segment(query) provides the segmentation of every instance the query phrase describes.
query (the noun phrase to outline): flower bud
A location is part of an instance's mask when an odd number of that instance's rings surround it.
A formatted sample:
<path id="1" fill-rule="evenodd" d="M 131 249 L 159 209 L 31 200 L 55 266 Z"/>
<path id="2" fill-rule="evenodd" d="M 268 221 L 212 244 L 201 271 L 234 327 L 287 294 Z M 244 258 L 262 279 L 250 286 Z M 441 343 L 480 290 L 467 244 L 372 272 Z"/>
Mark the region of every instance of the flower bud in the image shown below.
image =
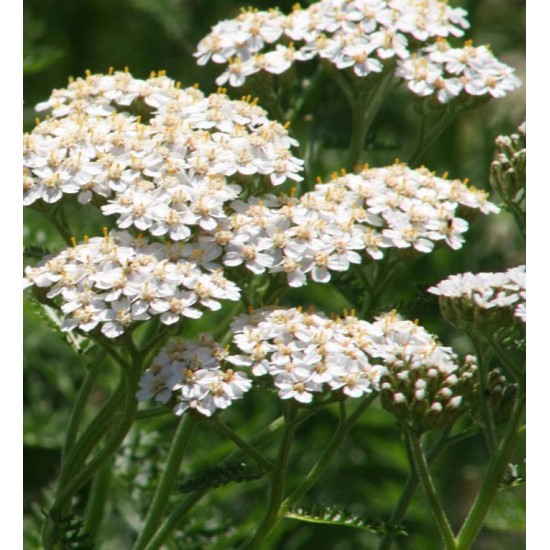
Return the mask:
<path id="1" fill-rule="evenodd" d="M 490 174 L 490 183 L 494 191 L 498 193 L 509 209 L 517 212 L 518 210 L 525 215 L 526 182 L 526 137 L 525 122 L 518 128 L 518 132 L 509 136 L 499 136 L 495 141 L 497 152 L 496 158 L 491 165 Z"/>
<path id="2" fill-rule="evenodd" d="M 395 362 L 386 364 L 387 372 L 381 379 L 381 397 L 383 407 L 394 415 L 402 422 L 407 424 L 416 430 L 423 431 L 448 425 L 456 419 L 468 407 L 476 378 L 474 375 L 477 369 L 474 357 L 468 356 L 460 368 L 455 364 L 451 367 L 437 367 L 432 365 L 429 358 L 417 368 L 411 369 L 412 360 L 400 365 Z M 439 348 L 440 352 L 446 348 Z"/>

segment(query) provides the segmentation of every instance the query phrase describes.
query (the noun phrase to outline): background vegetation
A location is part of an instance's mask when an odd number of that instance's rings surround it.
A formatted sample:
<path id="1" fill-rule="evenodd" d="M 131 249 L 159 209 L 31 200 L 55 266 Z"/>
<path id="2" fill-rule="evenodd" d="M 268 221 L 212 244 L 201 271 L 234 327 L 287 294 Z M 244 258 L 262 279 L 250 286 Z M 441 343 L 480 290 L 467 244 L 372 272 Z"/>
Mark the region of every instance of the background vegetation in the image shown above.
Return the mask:
<path id="1" fill-rule="evenodd" d="M 87 68 L 96 73 L 128 66 L 135 77 L 147 77 L 151 70 L 163 69 L 186 87 L 196 82 L 204 92 L 215 91 L 219 66 L 198 67 L 192 55 L 199 40 L 220 20 L 236 16 L 240 5 L 236 0 L 24 0 L 24 131 L 33 128 L 35 103 L 46 99 L 53 88 L 65 87 L 68 75 L 81 76 Z M 51 332 L 26 298 L 24 346 L 24 453 L 25 549 L 38 548 L 42 511 L 55 475 L 69 410 L 84 372 L 64 339 Z M 355 427 L 321 481 L 305 499 L 310 504 L 344 505 L 355 513 L 376 520 L 388 520 L 408 473 L 406 456 L 394 418 L 380 408 L 371 409 Z M 467 343 L 438 317 L 437 301 L 423 291 L 452 273 L 468 271 L 499 271 L 525 262 L 523 244 L 511 219 L 505 213 L 476 220 L 461 251 L 441 249 L 414 264 L 387 294 L 382 309 L 398 308 L 408 318 L 419 318 L 421 324 L 459 352 L 468 352 Z M 486 188 L 496 135 L 512 133 L 525 117 L 525 85 L 521 90 L 460 117 L 423 156 L 421 163 L 440 173 L 448 170 L 451 177 L 468 178 L 476 187 Z M 174 417 L 144 422 L 145 437 L 132 431 L 111 469 L 116 498 L 106 515 L 103 536 L 127 549 L 149 497 L 175 425 Z M 265 494 L 262 479 L 245 484 L 233 484 L 210 491 L 175 537 L 174 548 L 230 548 L 237 524 L 246 529 L 260 517 Z M 468 36 L 477 44 L 490 43 L 496 55 L 514 68 L 524 81 L 525 63 L 525 3 L 519 0 L 473 0 L 458 2 L 469 11 L 472 29 Z M 461 523 L 482 479 L 485 455 L 481 436 L 459 444 L 441 456 L 434 476 L 455 527 Z M 369 137 L 371 165 L 389 164 L 397 157 L 405 158 L 415 138 L 416 117 L 411 101 L 397 91 L 380 112 Z M 375 549 L 377 537 L 361 530 L 286 521 L 266 544 L 265 549 Z M 476 547 L 485 550 L 523 549 L 525 505 L 523 488 L 503 490 Z M 323 178 L 338 167 L 339 148 L 345 148 L 350 115 L 334 90 L 334 101 L 323 104 L 322 111 L 312 113 L 326 146 L 332 151 L 314 166 Z M 336 422 L 336 412 L 327 408 L 301 427 L 289 482 L 305 473 L 325 446 Z M 274 395 L 254 393 L 224 413 L 224 420 L 245 439 L 277 416 L 280 404 Z M 439 536 L 421 490 L 417 492 L 404 524 L 409 536 L 400 536 L 396 547 L 427 550 L 440 548 Z M 218 433 L 204 428 L 196 432 L 182 475 L 196 474 L 199 469 L 216 466 L 233 446 Z M 335 291 L 312 283 L 290 294 L 286 305 L 312 305 L 327 312 L 339 312 L 345 303 Z M 51 245 L 51 230 L 42 219 L 25 215 L 25 245 Z M 104 369 L 95 397 L 99 405 L 116 383 L 116 370 Z M 208 330 L 214 319 L 208 315 L 184 328 L 186 336 Z M 261 9 L 277 6 L 288 12 L 293 1 L 257 1 L 253 5 Z M 306 125 L 292 126 L 303 144 L 307 140 Z M 207 540 L 196 534 L 206 530 L 212 536 Z M 234 89 L 229 95 L 243 95 Z"/>

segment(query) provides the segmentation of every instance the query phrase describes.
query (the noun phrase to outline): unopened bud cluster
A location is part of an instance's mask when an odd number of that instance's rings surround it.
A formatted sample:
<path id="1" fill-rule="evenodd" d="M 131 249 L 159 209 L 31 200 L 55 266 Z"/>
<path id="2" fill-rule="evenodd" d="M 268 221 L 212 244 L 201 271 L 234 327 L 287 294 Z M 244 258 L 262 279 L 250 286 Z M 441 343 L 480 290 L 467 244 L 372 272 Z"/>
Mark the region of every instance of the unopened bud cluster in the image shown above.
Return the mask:
<path id="1" fill-rule="evenodd" d="M 203 335 L 199 342 L 187 341 L 179 341 L 168 344 L 157 356 L 150 367 L 144 373 L 140 381 L 140 389 L 136 395 L 139 400 L 153 399 L 164 404 L 173 403 L 175 415 L 180 415 L 190 408 L 205 416 L 212 416 L 217 410 L 229 407 L 233 401 L 241 398 L 251 388 L 252 383 L 245 373 L 235 371 L 226 364 L 227 350 L 214 342 L 209 335 Z"/>
<path id="2" fill-rule="evenodd" d="M 438 345 L 435 340 L 429 342 L 425 340 L 421 343 L 412 343 L 405 345 L 384 361 L 387 371 L 380 381 L 382 405 L 402 422 L 420 431 L 441 427 L 450 424 L 463 413 L 467 406 L 475 384 L 477 368 L 475 356 L 467 356 L 462 365 L 458 367 L 458 359 L 450 349 Z"/>
<path id="3" fill-rule="evenodd" d="M 520 211 L 525 212 L 526 189 L 526 126 L 525 122 L 519 126 L 517 133 L 507 136 L 500 136 L 495 140 L 497 154 L 495 159 L 491 165 L 490 178 L 490 182 L 493 188 L 500 196 L 505 203 L 510 207 L 518 207 Z"/>
<path id="4" fill-rule="evenodd" d="M 430 293 L 438 295 L 442 314 L 447 320 L 459 328 L 468 332 L 476 329 L 486 331 L 491 331 L 510 324 L 514 318 L 518 319 L 522 322 L 526 323 L 526 266 L 519 266 L 509 269 L 503 273 L 468 273 L 453 275 L 447 279 L 428 289 Z"/>
<path id="5" fill-rule="evenodd" d="M 496 421 L 503 421 L 509 418 L 515 402 L 518 390 L 517 384 L 509 382 L 503 372 L 500 368 L 493 368 L 487 375 L 485 400 L 487 399 L 493 411 L 493 416 Z M 476 392 L 474 399 L 474 409 L 478 409 L 476 400 L 479 400 L 480 392 Z"/>

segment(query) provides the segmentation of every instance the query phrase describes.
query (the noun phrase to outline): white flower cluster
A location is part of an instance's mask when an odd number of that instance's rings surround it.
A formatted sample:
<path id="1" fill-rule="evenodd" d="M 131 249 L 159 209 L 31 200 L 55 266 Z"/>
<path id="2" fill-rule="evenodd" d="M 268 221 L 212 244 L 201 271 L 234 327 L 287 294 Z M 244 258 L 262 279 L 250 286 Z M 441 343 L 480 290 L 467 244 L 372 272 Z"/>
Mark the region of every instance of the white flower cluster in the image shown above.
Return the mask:
<path id="1" fill-rule="evenodd" d="M 211 266 L 201 265 L 198 251 L 194 248 L 166 243 L 150 243 L 142 237 L 134 238 L 126 232 L 113 232 L 102 237 L 95 237 L 65 249 L 55 256 L 46 258 L 36 266 L 25 268 L 27 286 L 34 285 L 40 289 L 47 289 L 46 297 L 53 300 L 59 297 L 61 301 L 61 311 L 67 316 L 63 323 L 62 329 L 68 331 L 76 328 L 88 332 L 100 325 L 102 334 L 110 338 L 115 338 L 123 334 L 134 322 L 147 320 L 154 316 L 160 316 L 160 321 L 168 326 L 184 318 L 196 319 L 202 315 L 202 309 L 217 310 L 221 308 L 220 300 L 240 300 L 240 290 L 236 285 L 224 277 L 221 270 Z"/>
<path id="2" fill-rule="evenodd" d="M 464 9 L 452 8 L 445 3 L 435 0 L 323 0 L 303 9 L 297 4 L 289 15 L 284 15 L 278 10 L 260 11 L 253 9 L 243 10 L 236 19 L 222 21 L 212 28 L 212 32 L 200 41 L 195 55 L 200 65 L 207 63 L 211 58 L 214 63 L 228 63 L 228 68 L 217 80 L 219 86 L 228 82 L 232 86 L 241 86 L 248 76 L 263 70 L 273 74 L 282 74 L 296 61 L 306 61 L 318 56 L 331 62 L 339 69 L 352 68 L 356 75 L 362 77 L 374 72 L 382 72 L 384 60 L 395 57 L 406 58 L 410 55 L 408 47 L 409 40 L 420 40 L 451 35 L 462 36 L 464 29 L 469 27 Z M 276 49 L 267 49 L 274 44 Z"/>
<path id="3" fill-rule="evenodd" d="M 75 80 L 65 89 L 55 90 L 48 101 L 39 105 L 38 109 L 51 109 L 51 117 L 37 125 L 31 133 L 24 135 L 24 205 L 30 205 L 40 199 L 50 204 L 59 201 L 64 194 L 78 194 L 79 203 L 89 203 L 94 196 L 109 202 L 102 207 L 104 215 L 117 214 L 119 227 L 123 229 L 133 226 L 156 235 L 168 234 L 171 239 L 184 239 L 190 235 L 190 225 L 210 229 L 223 214 L 223 205 L 238 195 L 242 188 L 228 183 L 226 178 L 238 175 L 246 177 L 257 174 L 269 179 L 273 185 L 279 185 L 289 178 L 299 182 L 303 162 L 291 154 L 290 147 L 298 144 L 281 124 L 269 120 L 265 111 L 248 98 L 239 101 L 231 100 L 221 91 L 206 97 L 196 88 L 181 89 L 174 81 L 164 76 L 138 80 L 125 71 L 107 75 L 92 75 Z M 131 108 L 151 116 L 147 123 L 127 112 Z"/>
<path id="4" fill-rule="evenodd" d="M 463 303 L 482 310 L 505 309 L 513 308 L 515 317 L 519 318 L 522 322 L 526 323 L 526 266 L 521 266 L 511 268 L 502 273 L 468 273 L 453 275 L 439 283 L 434 287 L 429 288 L 428 291 L 439 296 L 446 301 Z"/>
<path id="5" fill-rule="evenodd" d="M 486 47 L 474 48 L 469 42 L 462 48 L 452 48 L 444 39 L 449 36 L 460 37 L 469 26 L 464 9 L 450 7 L 446 2 L 435 0 L 323 0 L 303 9 L 298 5 L 286 16 L 276 9 L 267 11 L 243 10 L 236 19 L 222 21 L 213 27 L 211 33 L 201 40 L 194 55 L 201 66 L 209 61 L 227 65 L 227 69 L 217 78 L 218 85 L 241 86 L 248 77 L 262 70 L 276 75 L 287 71 L 295 61 L 306 61 L 317 57 L 326 60 L 341 70 L 350 68 L 358 78 L 382 72 L 386 60 L 394 58 L 398 60 L 397 76 L 409 81 L 409 87 L 415 94 L 424 95 L 435 93 L 440 102 L 445 103 L 463 91 L 476 96 L 489 94 L 494 97 L 500 97 L 519 86 L 519 81 L 510 67 L 496 60 Z M 416 53 L 419 43 L 430 45 Z"/>
<path id="6" fill-rule="evenodd" d="M 463 93 L 473 96 L 485 96 L 489 95 L 495 98 L 504 97 L 507 93 L 519 87 L 521 83 L 511 67 L 499 61 L 487 46 L 474 47 L 471 41 L 467 41 L 462 48 L 454 48 L 444 39 L 438 39 L 435 44 L 422 49 L 407 59 L 399 60 L 396 75 L 407 81 L 408 88 L 415 94 L 421 96 L 434 95 L 440 103 L 446 103 Z"/>
<path id="7" fill-rule="evenodd" d="M 350 397 L 358 397 L 378 389 L 378 382 L 384 368 L 371 364 L 367 351 L 372 343 L 372 324 L 352 318 L 330 320 L 322 314 L 302 312 L 299 308 L 287 309 L 260 309 L 249 315 L 241 315 L 231 324 L 234 335 L 233 342 L 242 353 L 228 356 L 227 361 L 239 366 L 250 367 L 255 376 L 270 375 L 281 399 L 293 399 L 302 403 L 311 403 L 314 395 L 327 389 L 341 392 Z"/>
<path id="8" fill-rule="evenodd" d="M 123 230 L 145 232 L 145 238 L 134 240 L 126 231 L 92 239 L 72 247 L 26 271 L 28 284 L 50 288 L 47 298 L 61 296 L 63 312 L 70 317 L 63 323 L 66 331 L 77 327 L 88 332 L 100 324 L 102 332 L 109 337 L 118 337 L 133 322 L 159 315 L 164 324 L 176 323 L 181 316 L 195 318 L 201 316 L 200 305 L 215 311 L 221 307 L 219 300 L 240 298 L 239 288 L 223 276 L 222 265 L 215 262 L 223 250 L 213 237 L 229 227 L 231 211 L 228 204 L 241 194 L 243 188 L 227 180 L 231 177 L 243 179 L 258 173 L 278 186 L 288 178 L 299 180 L 302 161 L 291 155 L 290 148 L 298 143 L 290 137 L 285 127 L 268 119 L 265 111 L 249 100 L 232 101 L 222 92 L 205 97 L 196 87 L 180 91 L 178 84 L 162 75 L 139 81 L 125 71 L 107 75 L 91 75 L 75 80 L 65 89 L 57 90 L 39 108 L 52 110 L 51 116 L 24 137 L 24 205 L 41 201 L 54 204 L 66 194 L 77 194 L 79 202 L 101 207 L 102 215 L 117 215 L 117 226 Z M 151 117 L 146 123 L 126 112 L 129 107 Z"/>
<path id="9" fill-rule="evenodd" d="M 242 353 L 228 356 L 227 361 L 239 366 L 250 367 L 255 376 L 270 375 L 280 397 L 306 403 L 312 402 L 315 393 L 338 391 L 350 397 L 360 397 L 366 393 L 379 390 L 381 378 L 387 381 L 383 389 L 388 389 L 388 376 L 397 369 L 406 370 L 431 369 L 439 375 L 451 376 L 457 368 L 455 356 L 450 349 L 440 346 L 433 336 L 415 323 L 400 319 L 394 312 L 377 318 L 372 324 L 350 315 L 343 318 L 330 319 L 320 313 L 305 313 L 295 308 L 291 309 L 260 309 L 249 315 L 242 315 L 233 322 L 234 343 Z M 452 403 L 458 406 L 459 402 L 455 399 Z"/>
<path id="10" fill-rule="evenodd" d="M 177 341 L 169 344 L 157 355 L 152 364 L 144 373 L 140 381 L 140 389 L 136 395 L 139 400 L 153 399 L 166 405 L 173 398 L 176 403 L 174 409 L 175 415 L 180 415 L 190 408 L 209 418 L 217 409 L 225 409 L 231 405 L 233 401 L 241 398 L 251 388 L 252 382 L 245 374 L 226 367 L 227 350 L 216 343 L 207 335 L 202 335 L 199 342 L 187 341 Z"/>
<path id="11" fill-rule="evenodd" d="M 437 242 L 445 242 L 454 249 L 459 249 L 464 241 L 463 235 L 469 224 L 457 215 L 457 208 L 462 206 L 485 213 L 500 211 L 497 207 L 488 201 L 486 193 L 467 186 L 464 182 L 437 177 L 425 168 L 413 170 L 402 164 L 397 163 L 389 167 L 366 169 L 358 174 L 335 175 L 331 182 L 318 184 L 315 189 L 298 198 L 286 196 L 268 196 L 263 200 L 252 198 L 248 202 L 236 201 L 231 205 L 236 212 L 225 229 L 214 235 L 216 243 L 225 247 L 222 262 L 227 266 L 243 265 L 256 274 L 268 271 L 285 273 L 289 286 L 298 287 L 306 284 L 308 277 L 317 282 L 330 281 L 332 271 L 344 271 L 363 261 L 362 252 L 375 260 L 381 259 L 385 248 L 413 249 L 428 254 Z"/>

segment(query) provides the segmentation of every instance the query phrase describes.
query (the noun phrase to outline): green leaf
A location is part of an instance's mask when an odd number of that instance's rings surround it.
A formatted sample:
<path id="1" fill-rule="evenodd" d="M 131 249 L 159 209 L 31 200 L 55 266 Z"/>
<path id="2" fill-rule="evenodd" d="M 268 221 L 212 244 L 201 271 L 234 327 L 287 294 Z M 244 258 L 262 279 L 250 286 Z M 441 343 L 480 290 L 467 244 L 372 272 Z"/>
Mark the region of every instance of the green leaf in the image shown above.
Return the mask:
<path id="1" fill-rule="evenodd" d="M 43 247 L 39 246 L 32 245 L 24 247 L 23 255 L 30 258 L 41 259 L 50 254 L 49 250 Z"/>
<path id="2" fill-rule="evenodd" d="M 53 547 L 62 550 L 93 550 L 94 546 L 90 539 L 89 535 L 83 531 L 83 520 L 72 515 L 60 518 L 52 518 L 54 522 L 54 526 L 52 534 L 52 539 Z"/>
<path id="3" fill-rule="evenodd" d="M 25 53 L 23 61 L 23 74 L 26 76 L 40 72 L 49 67 L 55 63 L 64 56 L 64 52 L 56 48 L 42 47 L 34 50 L 30 53 Z"/>
<path id="4" fill-rule="evenodd" d="M 29 300 L 33 310 L 40 319 L 46 325 L 61 338 L 70 345 L 78 356 L 82 356 L 90 343 L 89 339 L 82 336 L 75 332 L 66 332 L 62 330 L 63 316 L 61 312 L 49 306 L 42 303 L 34 296 L 30 295 Z"/>
<path id="5" fill-rule="evenodd" d="M 385 522 L 378 520 L 374 520 L 359 516 L 344 509 L 334 506 L 316 505 L 308 509 L 301 507 L 294 508 L 285 514 L 287 518 L 313 523 L 333 525 L 338 525 L 366 530 L 378 534 L 383 534 L 389 532 L 394 532 L 400 535 L 405 535 L 408 533 L 401 527 L 397 527 Z"/>
<path id="6" fill-rule="evenodd" d="M 202 471 L 195 475 L 180 483 L 179 488 L 182 493 L 192 492 L 193 491 L 219 487 L 234 482 L 239 483 L 259 479 L 265 475 L 265 472 L 257 467 L 253 467 L 243 462 L 231 462 Z"/>

